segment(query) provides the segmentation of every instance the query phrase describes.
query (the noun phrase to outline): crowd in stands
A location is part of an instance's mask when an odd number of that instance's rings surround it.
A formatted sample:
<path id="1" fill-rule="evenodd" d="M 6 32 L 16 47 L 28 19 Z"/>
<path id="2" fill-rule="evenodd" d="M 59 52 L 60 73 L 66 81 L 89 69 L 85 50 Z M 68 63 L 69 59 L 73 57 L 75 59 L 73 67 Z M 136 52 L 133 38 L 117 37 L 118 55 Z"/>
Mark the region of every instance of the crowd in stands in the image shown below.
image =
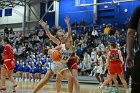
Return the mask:
<path id="1" fill-rule="evenodd" d="M 105 24 L 98 26 L 94 27 L 86 27 L 86 23 L 83 18 L 82 23 L 78 24 L 79 23 L 75 22 L 71 25 L 72 29 L 73 43 L 76 48 L 76 52 L 80 59 L 78 62 L 78 67 L 79 75 L 94 76 L 92 75 L 96 76 L 97 80 L 101 79 L 102 80 L 103 80 L 103 76 L 107 71 L 106 57 L 108 50 L 109 52 L 108 44 L 111 42 L 116 42 L 118 47 L 122 52 L 125 61 L 126 55 L 126 43 L 125 45 L 126 39 L 126 30 L 124 29 L 118 29 L 110 25 L 105 25 Z M 28 79 L 32 81 L 36 81 L 40 80 L 42 76 L 46 73 L 51 61 L 50 57 L 47 54 L 48 49 L 52 48 L 56 46 L 46 35 L 46 34 L 44 30 L 40 28 L 40 30 L 30 32 L 28 35 L 24 36 L 23 33 L 17 34 L 19 35 L 14 35 L 14 33 L 5 33 L 7 37 L 12 36 L 14 37 L 9 38 L 14 49 L 13 50 L 15 54 L 15 59 L 17 60 L 17 64 L 15 68 L 15 72 L 17 76 L 17 80 L 21 80 L 25 79 L 26 80 Z M 55 35 L 58 29 L 63 29 L 60 27 L 53 26 L 50 30 L 53 35 Z M 95 69 L 99 66 L 103 69 L 102 73 L 100 73 Z"/>

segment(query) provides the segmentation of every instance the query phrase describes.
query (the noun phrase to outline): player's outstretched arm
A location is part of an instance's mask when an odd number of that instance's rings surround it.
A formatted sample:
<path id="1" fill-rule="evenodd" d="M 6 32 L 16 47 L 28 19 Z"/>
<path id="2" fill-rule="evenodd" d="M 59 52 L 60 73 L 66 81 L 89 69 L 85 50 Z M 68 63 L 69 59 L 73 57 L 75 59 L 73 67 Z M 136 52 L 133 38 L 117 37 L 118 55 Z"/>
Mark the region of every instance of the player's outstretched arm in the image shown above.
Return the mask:
<path id="1" fill-rule="evenodd" d="M 43 28 L 45 31 L 47 35 L 55 44 L 59 45 L 60 43 L 60 41 L 50 33 L 50 31 L 47 27 L 47 23 L 46 23 L 41 19 L 39 22 L 39 23 Z"/>
<path id="2" fill-rule="evenodd" d="M 70 23 L 70 19 L 67 15 L 65 19 L 64 19 L 68 29 L 68 37 L 71 38 L 72 36 L 71 28 Z"/>

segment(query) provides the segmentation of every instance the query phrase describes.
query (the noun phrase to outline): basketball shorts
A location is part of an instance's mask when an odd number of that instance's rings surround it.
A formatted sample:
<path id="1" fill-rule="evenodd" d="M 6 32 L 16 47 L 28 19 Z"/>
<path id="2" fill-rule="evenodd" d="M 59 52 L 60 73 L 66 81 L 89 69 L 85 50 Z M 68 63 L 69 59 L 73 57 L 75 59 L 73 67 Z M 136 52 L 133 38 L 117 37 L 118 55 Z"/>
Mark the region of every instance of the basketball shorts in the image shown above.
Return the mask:
<path id="1" fill-rule="evenodd" d="M 14 64 L 14 66 L 10 63 L 13 61 L 10 60 L 8 61 L 7 61 L 3 63 L 3 67 L 8 70 L 14 70 L 15 66 Z M 16 62 L 17 61 L 13 60 L 15 63 L 16 65 Z"/>
<path id="2" fill-rule="evenodd" d="M 59 62 L 57 63 L 54 62 L 50 64 L 50 70 L 54 72 L 54 74 L 59 74 L 63 71 L 68 69 L 68 68 L 67 64 Z"/>
<path id="3" fill-rule="evenodd" d="M 78 58 L 73 58 L 69 60 L 67 64 L 69 69 L 71 70 L 72 69 L 77 69 L 78 71 L 77 59 Z"/>
<path id="4" fill-rule="evenodd" d="M 119 61 L 118 63 L 112 63 L 114 64 L 110 63 L 109 67 L 108 72 L 109 75 L 118 74 L 122 74 L 123 75 L 124 74 L 123 70 L 122 65 Z"/>

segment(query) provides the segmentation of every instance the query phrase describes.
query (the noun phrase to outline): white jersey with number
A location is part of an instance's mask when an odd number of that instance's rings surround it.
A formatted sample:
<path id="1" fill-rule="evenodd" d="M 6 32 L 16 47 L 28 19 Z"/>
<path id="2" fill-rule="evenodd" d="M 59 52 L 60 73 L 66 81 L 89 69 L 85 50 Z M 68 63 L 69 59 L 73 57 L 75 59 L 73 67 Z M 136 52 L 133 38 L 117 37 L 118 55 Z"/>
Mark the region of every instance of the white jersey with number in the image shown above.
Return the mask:
<path id="1" fill-rule="evenodd" d="M 60 53 L 62 54 L 62 58 L 61 58 L 60 62 L 52 62 L 51 69 L 54 73 L 60 73 L 65 70 L 68 69 L 67 63 L 69 59 L 70 58 L 72 53 L 73 53 L 72 47 L 67 50 L 64 43 L 63 45 L 62 43 Z"/>
<path id="2" fill-rule="evenodd" d="M 62 46 L 60 52 L 62 55 L 62 60 L 61 58 L 60 62 L 65 63 L 67 63 L 69 59 L 70 58 L 72 53 L 73 53 L 72 47 L 67 50 L 65 46 L 65 44 L 60 45 Z"/>

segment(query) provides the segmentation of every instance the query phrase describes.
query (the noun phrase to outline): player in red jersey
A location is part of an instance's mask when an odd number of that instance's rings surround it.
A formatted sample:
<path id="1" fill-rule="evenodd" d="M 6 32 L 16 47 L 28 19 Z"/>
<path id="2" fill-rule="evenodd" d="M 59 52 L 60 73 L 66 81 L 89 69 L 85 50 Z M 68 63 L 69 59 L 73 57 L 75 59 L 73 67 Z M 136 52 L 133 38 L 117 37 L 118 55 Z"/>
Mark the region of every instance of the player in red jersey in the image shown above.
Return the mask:
<path id="1" fill-rule="evenodd" d="M 71 72 L 74 78 L 74 86 L 76 93 L 80 93 L 80 87 L 77 76 L 78 76 L 78 68 L 77 61 L 78 57 L 76 56 L 72 56 L 68 62 L 67 64 L 69 69 Z M 47 36 L 56 44 L 58 45 L 56 46 L 59 46 L 64 43 L 64 38 L 65 34 L 62 30 L 58 30 L 56 36 L 56 37 L 52 35 L 46 25 L 48 25 L 42 20 L 40 20 L 39 24 L 40 22 L 40 24 L 46 32 Z M 61 81 L 63 78 L 64 77 L 60 74 L 57 74 L 56 81 L 56 87 L 57 93 L 60 93 L 61 89 Z M 70 37 L 72 37 L 71 32 L 71 28 L 69 23 L 69 19 L 70 18 L 66 17 L 65 21 L 67 25 L 68 29 L 68 37 L 72 38 Z"/>
<path id="2" fill-rule="evenodd" d="M 9 79 L 13 84 L 13 92 L 16 92 L 15 87 L 17 86 L 14 79 L 12 75 L 16 62 L 14 58 L 14 55 L 12 47 L 9 43 L 8 45 L 9 41 L 9 40 L 5 38 L 6 39 L 3 39 L 2 43 L 4 47 L 4 51 L 3 52 L 4 56 L 3 60 L 4 58 L 4 62 L 1 69 L 1 84 L 2 88 L 0 90 L 1 92 L 6 91 L 6 90 L 5 81 L 6 83 L 5 77 L 7 73 Z"/>
<path id="3" fill-rule="evenodd" d="M 116 89 L 115 89 L 110 93 L 120 93 L 120 91 L 118 89 L 118 81 L 116 79 L 117 75 L 118 75 L 123 85 L 126 90 L 126 93 L 130 93 L 129 92 L 128 86 L 124 78 L 123 68 L 122 67 L 123 63 L 123 59 L 121 53 L 121 51 L 116 48 L 116 44 L 115 43 L 111 43 L 110 45 L 110 49 L 111 49 L 108 54 L 107 56 L 107 60 L 109 63 L 108 76 L 107 80 L 103 81 L 105 82 L 100 86 L 101 91 L 103 89 L 105 85 L 107 85 L 110 81 L 114 81 L 114 82 Z"/>

